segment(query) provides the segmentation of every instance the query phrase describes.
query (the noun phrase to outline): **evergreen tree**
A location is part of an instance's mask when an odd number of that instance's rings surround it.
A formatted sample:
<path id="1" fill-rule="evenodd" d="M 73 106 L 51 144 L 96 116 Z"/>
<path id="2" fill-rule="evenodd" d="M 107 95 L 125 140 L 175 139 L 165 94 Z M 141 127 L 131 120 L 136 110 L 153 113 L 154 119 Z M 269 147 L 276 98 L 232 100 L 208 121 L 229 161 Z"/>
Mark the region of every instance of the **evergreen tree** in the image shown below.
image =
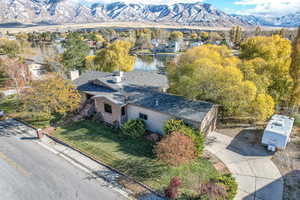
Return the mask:
<path id="1" fill-rule="evenodd" d="M 230 36 L 231 40 L 233 43 L 235 47 L 239 48 L 240 46 L 240 45 L 242 38 L 242 28 L 239 26 L 235 26 L 237 27 L 233 27 L 230 31 Z"/>

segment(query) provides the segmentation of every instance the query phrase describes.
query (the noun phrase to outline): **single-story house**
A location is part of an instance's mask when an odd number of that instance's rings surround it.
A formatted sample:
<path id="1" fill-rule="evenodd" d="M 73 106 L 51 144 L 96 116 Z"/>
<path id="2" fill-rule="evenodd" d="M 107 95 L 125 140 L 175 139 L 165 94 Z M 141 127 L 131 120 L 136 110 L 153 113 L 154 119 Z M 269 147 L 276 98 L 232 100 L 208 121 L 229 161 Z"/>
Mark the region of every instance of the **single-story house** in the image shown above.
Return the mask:
<path id="1" fill-rule="evenodd" d="M 163 134 L 163 128 L 166 121 L 170 119 L 180 119 L 196 128 L 201 130 L 207 134 L 214 130 L 216 126 L 217 114 L 217 106 L 211 103 L 202 101 L 195 101 L 189 100 L 183 97 L 166 93 L 169 86 L 168 81 L 166 76 L 153 72 L 136 71 L 128 72 L 118 72 L 110 73 L 95 71 L 90 71 L 78 77 L 72 78 L 75 84 L 82 95 L 82 101 L 84 102 L 88 99 L 94 102 L 96 112 L 101 115 L 101 119 L 105 122 L 114 125 L 120 126 L 128 120 L 140 118 L 144 120 L 148 130 L 156 133 Z"/>

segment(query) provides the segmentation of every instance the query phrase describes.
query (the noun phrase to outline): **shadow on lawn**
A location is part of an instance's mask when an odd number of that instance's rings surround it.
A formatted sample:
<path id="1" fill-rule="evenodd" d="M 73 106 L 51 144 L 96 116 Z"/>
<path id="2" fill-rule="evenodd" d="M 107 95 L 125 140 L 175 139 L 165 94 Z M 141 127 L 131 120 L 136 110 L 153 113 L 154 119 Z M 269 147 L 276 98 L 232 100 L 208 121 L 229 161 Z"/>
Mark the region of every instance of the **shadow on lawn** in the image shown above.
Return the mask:
<path id="1" fill-rule="evenodd" d="M 64 126 L 63 129 L 64 129 L 60 134 L 64 137 L 71 141 L 76 142 L 95 142 L 99 141 L 99 145 L 106 143 L 113 143 L 118 144 L 118 151 L 126 154 L 135 156 L 140 157 L 154 158 L 153 147 L 154 143 L 143 138 L 131 139 L 133 138 L 128 138 L 122 134 L 119 130 L 115 130 L 102 124 L 90 121 L 81 121 L 70 125 Z"/>

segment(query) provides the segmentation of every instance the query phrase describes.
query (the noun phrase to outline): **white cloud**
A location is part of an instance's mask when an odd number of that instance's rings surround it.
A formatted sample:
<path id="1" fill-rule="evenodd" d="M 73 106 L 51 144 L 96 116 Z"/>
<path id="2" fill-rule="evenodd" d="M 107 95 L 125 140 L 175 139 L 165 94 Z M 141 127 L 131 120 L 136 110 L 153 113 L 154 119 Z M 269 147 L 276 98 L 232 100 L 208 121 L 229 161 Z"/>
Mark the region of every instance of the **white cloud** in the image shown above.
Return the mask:
<path id="1" fill-rule="evenodd" d="M 248 9 L 245 11 L 243 11 L 243 14 L 252 14 L 256 15 L 273 16 L 280 16 L 285 15 L 291 13 L 300 12 L 300 0 L 241 0 L 234 3 L 237 5 L 243 5 L 254 6 L 254 8 Z"/>

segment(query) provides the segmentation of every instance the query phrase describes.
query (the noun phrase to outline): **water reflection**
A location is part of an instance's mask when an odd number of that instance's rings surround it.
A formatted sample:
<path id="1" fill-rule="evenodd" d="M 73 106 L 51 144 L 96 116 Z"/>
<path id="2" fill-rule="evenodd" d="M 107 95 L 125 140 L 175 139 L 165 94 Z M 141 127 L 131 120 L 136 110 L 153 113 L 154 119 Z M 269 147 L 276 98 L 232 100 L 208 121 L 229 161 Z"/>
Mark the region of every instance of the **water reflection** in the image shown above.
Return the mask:
<path id="1" fill-rule="evenodd" d="M 155 55 L 157 56 L 136 56 L 136 62 L 134 68 L 134 70 L 141 71 L 157 71 L 164 72 L 166 67 L 168 63 L 175 59 L 176 56 L 172 55 L 173 56 L 159 55 L 161 56 Z"/>
<path id="2" fill-rule="evenodd" d="M 166 71 L 166 67 L 168 63 L 173 61 L 176 57 L 178 55 L 173 55 L 169 54 L 171 55 L 156 55 L 148 56 L 150 55 L 144 56 L 139 56 L 141 55 L 136 56 L 136 61 L 134 66 L 134 70 L 139 71 L 157 71 L 163 73 Z M 36 44 L 32 46 L 33 48 L 36 52 L 36 56 L 41 58 L 45 57 L 49 57 L 56 56 L 63 53 L 64 49 L 61 44 L 44 45 Z"/>

